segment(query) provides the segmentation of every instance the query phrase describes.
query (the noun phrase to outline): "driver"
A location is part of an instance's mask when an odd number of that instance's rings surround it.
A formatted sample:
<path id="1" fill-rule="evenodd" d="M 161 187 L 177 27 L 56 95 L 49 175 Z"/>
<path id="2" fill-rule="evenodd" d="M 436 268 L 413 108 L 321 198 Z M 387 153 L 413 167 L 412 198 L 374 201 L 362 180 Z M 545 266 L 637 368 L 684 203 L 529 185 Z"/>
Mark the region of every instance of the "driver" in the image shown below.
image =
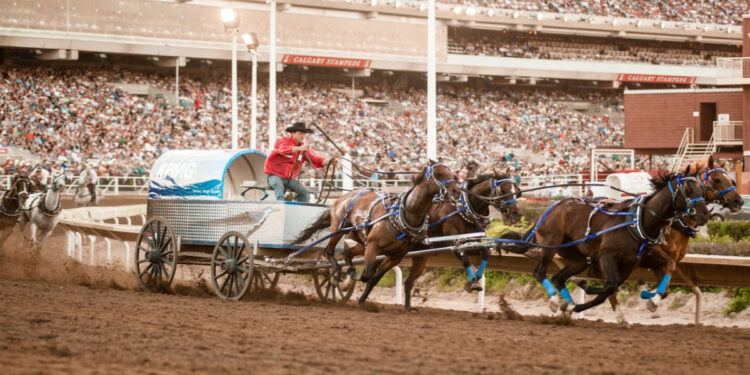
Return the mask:
<path id="1" fill-rule="evenodd" d="M 335 162 L 332 157 L 324 158 L 320 156 L 304 142 L 305 136 L 313 131 L 307 128 L 303 122 L 296 122 L 291 127 L 285 128 L 289 136 L 278 139 L 265 164 L 264 171 L 268 176 L 267 180 L 269 185 L 274 191 L 277 202 L 284 200 L 285 188 L 297 193 L 297 202 L 309 203 L 309 192 L 307 188 L 296 180 L 304 162 L 308 162 L 316 168 L 321 168 Z"/>
<path id="2" fill-rule="evenodd" d="M 46 191 L 46 190 L 50 175 L 50 172 L 45 168 L 42 165 L 38 164 L 32 170 L 29 175 L 31 183 L 31 192 L 34 193 L 42 192 Z"/>

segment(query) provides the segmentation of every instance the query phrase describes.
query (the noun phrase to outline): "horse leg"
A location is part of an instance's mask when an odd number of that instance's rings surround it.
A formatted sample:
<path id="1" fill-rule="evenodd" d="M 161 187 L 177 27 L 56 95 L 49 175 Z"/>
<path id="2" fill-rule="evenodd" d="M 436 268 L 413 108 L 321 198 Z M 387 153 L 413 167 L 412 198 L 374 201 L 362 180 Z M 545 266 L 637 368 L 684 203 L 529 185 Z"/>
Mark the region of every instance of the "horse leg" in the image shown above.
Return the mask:
<path id="1" fill-rule="evenodd" d="M 324 250 L 324 254 L 327 259 L 332 266 L 332 271 L 335 276 L 331 278 L 331 282 L 337 283 L 340 281 L 339 276 L 341 269 L 337 259 L 335 257 L 335 248 L 338 243 L 343 235 L 343 233 L 339 233 L 329 238 L 329 241 Z"/>
<path id="2" fill-rule="evenodd" d="M 468 255 L 464 252 L 455 252 L 454 254 L 461 262 L 467 273 L 467 281 L 464 286 L 464 288 L 468 293 L 472 293 L 475 290 L 481 291 L 481 287 L 478 282 L 478 278 L 474 271 L 473 271 L 471 262 Z"/>
<path id="3" fill-rule="evenodd" d="M 552 276 L 551 281 L 555 288 L 560 291 L 560 295 L 563 299 L 563 304 L 559 307 L 565 312 L 569 306 L 576 305 L 570 294 L 566 286 L 566 281 L 571 277 L 578 274 L 587 268 L 588 264 L 584 261 L 575 261 L 567 260 L 564 267 L 558 272 Z M 557 295 L 551 297 L 550 306 L 555 312 L 555 310 L 552 305 L 558 301 Z"/>
<path id="4" fill-rule="evenodd" d="M 343 280 L 340 286 L 341 290 L 348 291 L 354 284 L 357 279 L 356 269 L 353 263 L 353 258 L 357 255 L 361 255 L 364 251 L 364 247 L 359 243 L 354 247 L 346 249 L 343 253 L 344 259 L 346 265 L 342 269 L 341 267 L 341 272 L 346 273 L 348 277 Z"/>
<path id="5" fill-rule="evenodd" d="M 378 249 L 374 242 L 376 241 L 371 241 L 366 244 L 364 256 L 364 268 L 358 280 L 364 282 L 369 282 L 375 272 L 376 268 L 375 262 L 377 257 Z"/>
<path id="6" fill-rule="evenodd" d="M 417 278 L 423 274 L 427 262 L 427 258 L 422 256 L 423 257 L 412 257 L 412 267 L 409 275 L 404 283 L 405 303 L 405 310 L 409 311 L 412 310 L 416 310 L 411 307 L 411 295 L 414 284 Z"/>
<path id="7" fill-rule="evenodd" d="M 372 290 L 377 284 L 384 275 L 388 271 L 395 266 L 399 264 L 403 257 L 403 256 L 394 258 L 388 257 L 379 265 L 374 273 L 367 283 L 366 287 L 358 301 L 359 306 L 363 306 Z"/>
<path id="8" fill-rule="evenodd" d="M 646 290 L 641 291 L 641 299 L 647 299 L 647 308 L 652 312 L 656 311 L 661 300 L 667 296 L 669 283 L 671 276 L 674 272 L 676 267 L 676 263 L 672 257 L 658 247 L 652 247 L 649 256 L 656 257 L 659 262 L 663 266 L 654 269 L 654 273 L 660 281 L 655 292 L 651 292 Z"/>
<path id="9" fill-rule="evenodd" d="M 544 249 L 542 252 L 542 256 L 532 272 L 533 277 L 543 285 L 550 298 L 550 307 L 554 313 L 555 312 L 559 303 L 559 299 L 557 296 L 557 291 L 549 280 L 546 275 L 548 267 L 554 258 L 556 251 L 552 249 Z"/>
<path id="10" fill-rule="evenodd" d="M 606 254 L 599 259 L 600 266 L 605 279 L 605 283 L 603 287 L 599 288 L 589 288 L 588 293 L 597 294 L 595 298 L 587 303 L 574 305 L 573 312 L 580 312 L 603 303 L 608 297 L 616 292 L 619 286 L 618 271 L 618 265 L 615 257 L 611 254 Z"/>

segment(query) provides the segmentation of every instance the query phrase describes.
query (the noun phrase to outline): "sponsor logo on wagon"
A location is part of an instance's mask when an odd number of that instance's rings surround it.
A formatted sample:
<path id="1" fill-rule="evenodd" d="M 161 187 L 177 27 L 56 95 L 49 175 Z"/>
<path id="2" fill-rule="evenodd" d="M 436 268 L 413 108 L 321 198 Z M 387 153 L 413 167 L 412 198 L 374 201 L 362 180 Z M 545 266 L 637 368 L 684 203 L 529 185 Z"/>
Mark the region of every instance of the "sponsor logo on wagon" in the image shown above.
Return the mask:
<path id="1" fill-rule="evenodd" d="M 370 67 L 372 60 L 331 57 L 312 56 L 300 55 L 287 55 L 289 54 L 283 56 L 282 63 L 292 65 L 302 65 L 313 66 L 334 67 L 358 69 L 365 69 Z"/>
<path id="2" fill-rule="evenodd" d="M 692 84 L 696 82 L 696 77 L 690 76 L 676 76 L 660 75 L 638 74 L 619 74 L 618 81 L 623 82 L 653 83 L 664 84 Z"/>

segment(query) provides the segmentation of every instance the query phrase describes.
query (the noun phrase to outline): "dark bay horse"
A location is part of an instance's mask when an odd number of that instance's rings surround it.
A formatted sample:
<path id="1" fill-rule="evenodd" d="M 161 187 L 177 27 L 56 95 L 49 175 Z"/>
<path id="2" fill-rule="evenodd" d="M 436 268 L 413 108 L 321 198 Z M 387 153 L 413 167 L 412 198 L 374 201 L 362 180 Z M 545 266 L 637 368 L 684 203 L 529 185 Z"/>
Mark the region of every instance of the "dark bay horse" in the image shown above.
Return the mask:
<path id="1" fill-rule="evenodd" d="M 520 190 L 508 175 L 494 171 L 494 173 L 484 174 L 472 179 L 467 179 L 461 187 L 462 193 L 461 198 L 455 203 L 447 203 L 443 204 L 433 203 L 429 214 L 430 222 L 429 237 L 446 236 L 479 232 L 484 232 L 490 223 L 490 206 L 496 207 L 511 224 L 518 223 L 522 217 L 516 200 L 520 195 Z M 481 250 L 482 260 L 475 273 L 468 255 L 478 255 L 467 252 L 455 254 L 461 261 L 467 272 L 468 280 L 464 288 L 470 293 L 475 290 L 481 290 L 478 280 L 482 277 L 490 253 L 490 249 Z M 411 310 L 411 294 L 415 281 L 424 271 L 427 260 L 427 256 L 412 257 L 412 267 L 409 275 L 404 284 L 405 290 L 405 309 Z"/>
<path id="2" fill-rule="evenodd" d="M 675 271 L 682 273 L 676 266 L 684 257 L 687 252 L 690 238 L 694 237 L 697 232 L 697 223 L 688 217 L 677 217 L 664 231 L 664 241 L 646 249 L 638 267 L 651 269 L 660 283 L 655 292 L 644 292 L 642 296 L 648 300 L 648 308 L 652 311 L 656 310 L 662 298 L 666 297 L 670 278 Z M 706 160 L 695 162 L 689 165 L 692 170 L 697 171 L 698 182 L 702 186 L 705 199 L 710 202 L 718 202 L 733 212 L 739 212 L 743 204 L 743 200 L 736 190 L 734 181 L 728 176 L 723 164 L 718 166 L 714 161 L 712 156 Z M 618 322 L 627 323 L 623 311 L 619 307 L 615 293 L 608 298 L 612 307 L 616 314 Z"/>
<path id="3" fill-rule="evenodd" d="M 651 179 L 656 191 L 648 196 L 643 196 L 627 201 L 604 205 L 574 198 L 565 199 L 549 207 L 533 228 L 524 235 L 526 242 L 535 237 L 535 245 L 517 245 L 504 247 L 508 250 L 521 253 L 536 245 L 542 248 L 542 257 L 533 271 L 533 276 L 544 286 L 551 298 L 552 306 L 556 309 L 558 289 L 565 302 L 561 307 L 565 311 L 574 304 L 573 311 L 579 312 L 600 304 L 616 291 L 638 265 L 647 244 L 654 244 L 660 241 L 663 229 L 677 216 L 688 217 L 701 226 L 708 221 L 709 213 L 698 178 L 690 175 L 690 167 L 683 174 L 668 174 Z M 582 286 L 587 293 L 597 295 L 594 299 L 586 303 L 575 305 L 565 285 L 567 279 L 586 270 L 590 265 L 606 279 L 603 287 Z M 545 274 L 556 253 L 565 260 L 565 266 L 549 280 Z M 568 243 L 575 243 L 571 246 L 559 247 Z"/>
<path id="4" fill-rule="evenodd" d="M 324 252 L 334 268 L 335 282 L 340 282 L 342 273 L 346 272 L 352 279 L 368 283 L 358 303 L 363 305 L 369 294 L 385 273 L 400 263 L 406 253 L 420 244 L 427 235 L 427 216 L 434 199 L 443 200 L 456 200 L 460 192 L 457 180 L 453 172 L 445 165 L 438 163 L 427 166 L 414 180 L 412 185 L 408 190 L 397 197 L 387 196 L 373 190 L 355 190 L 339 197 L 329 209 L 300 234 L 294 243 L 302 243 L 322 229 L 330 228 L 331 233 L 335 233 L 330 239 Z M 345 268 L 340 267 L 335 257 L 335 247 L 342 237 L 347 234 L 358 244 L 344 251 L 344 258 L 347 264 Z M 352 263 L 352 257 L 364 254 L 365 262 L 362 274 L 357 276 Z M 385 259 L 377 265 L 376 260 L 377 255 L 385 255 Z M 342 285 L 342 289 L 347 290 L 351 286 L 348 279 L 346 285 Z"/>
<path id="5" fill-rule="evenodd" d="M 10 189 L 0 194 L 0 249 L 7 239 L 18 221 L 21 212 L 21 208 L 28 197 L 31 185 L 29 178 L 25 175 L 18 174 L 12 179 Z"/>

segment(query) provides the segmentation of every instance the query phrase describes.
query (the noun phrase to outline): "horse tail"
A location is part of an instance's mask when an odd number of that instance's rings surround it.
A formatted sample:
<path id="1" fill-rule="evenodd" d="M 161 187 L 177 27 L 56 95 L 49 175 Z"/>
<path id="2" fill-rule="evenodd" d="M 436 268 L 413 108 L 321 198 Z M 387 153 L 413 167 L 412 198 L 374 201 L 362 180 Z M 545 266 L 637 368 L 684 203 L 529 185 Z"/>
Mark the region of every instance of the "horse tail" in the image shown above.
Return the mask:
<path id="1" fill-rule="evenodd" d="M 533 228 L 531 228 L 523 234 L 513 231 L 507 231 L 501 234 L 500 237 L 502 239 L 508 239 L 512 240 L 521 241 L 525 243 L 501 243 L 501 249 L 512 252 L 518 254 L 524 254 L 532 247 L 534 242 L 534 237 L 527 242 L 522 240 L 529 237 Z"/>
<path id="2" fill-rule="evenodd" d="M 322 230 L 330 227 L 331 223 L 331 217 L 330 210 L 325 210 L 315 221 L 304 229 L 292 243 L 293 244 L 300 244 L 311 238 L 314 234 Z"/>

